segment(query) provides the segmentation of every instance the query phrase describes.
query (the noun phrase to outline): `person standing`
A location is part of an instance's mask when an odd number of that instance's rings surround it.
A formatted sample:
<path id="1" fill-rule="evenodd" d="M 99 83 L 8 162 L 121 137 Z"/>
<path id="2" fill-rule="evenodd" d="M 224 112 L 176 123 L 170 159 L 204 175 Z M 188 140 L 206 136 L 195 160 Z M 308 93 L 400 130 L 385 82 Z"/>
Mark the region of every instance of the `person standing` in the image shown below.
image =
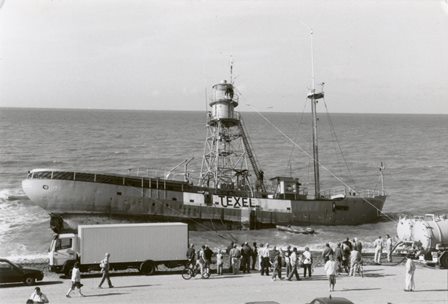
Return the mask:
<path id="1" fill-rule="evenodd" d="M 287 278 L 290 282 L 295 274 L 296 279 L 299 281 L 300 279 L 297 268 L 298 266 L 298 262 L 297 249 L 298 248 L 294 247 L 289 257 L 291 268 L 291 270 Z"/>
<path id="2" fill-rule="evenodd" d="M 416 267 L 410 255 L 409 256 L 408 254 L 407 259 L 405 266 L 406 273 L 405 278 L 405 287 L 404 291 L 414 291 L 415 289 L 414 275 Z"/>
<path id="3" fill-rule="evenodd" d="M 231 255 L 233 274 L 235 275 L 239 273 L 240 269 L 241 255 L 241 251 L 237 246 L 235 243 L 233 248 L 230 252 L 230 257 Z"/>
<path id="4" fill-rule="evenodd" d="M 232 259 L 231 251 L 233 250 L 234 246 L 234 242 L 232 241 L 228 247 L 227 246 L 226 253 L 229 254 L 229 260 L 230 258 L 229 265 L 230 265 L 229 268 L 229 272 L 233 272 L 233 268 Z"/>
<path id="5" fill-rule="evenodd" d="M 284 253 L 285 264 L 286 270 L 286 277 L 289 277 L 289 275 L 292 270 L 292 266 L 291 262 L 290 257 L 292 253 L 291 248 L 291 246 L 288 246 L 286 251 Z"/>
<path id="6" fill-rule="evenodd" d="M 266 273 L 267 276 L 269 276 L 270 261 L 269 260 L 269 245 L 270 244 L 266 243 L 264 248 L 260 249 L 261 267 L 261 275 L 263 275 Z"/>
<path id="7" fill-rule="evenodd" d="M 209 245 L 205 245 L 204 252 L 204 258 L 205 264 L 204 264 L 206 273 L 207 272 L 210 273 L 210 267 L 213 254 L 213 251 L 207 246 Z"/>
<path id="8" fill-rule="evenodd" d="M 273 271 L 272 280 L 275 281 L 278 275 L 279 280 L 280 279 L 282 279 L 281 274 L 281 265 L 282 261 L 280 251 L 278 251 L 276 247 L 274 247 L 273 254 L 272 263 L 273 267 Z"/>
<path id="9" fill-rule="evenodd" d="M 111 282 L 109 273 L 110 267 L 109 258 L 110 260 L 110 254 L 108 253 L 106 253 L 104 258 L 100 263 L 101 270 L 102 274 L 102 278 L 98 286 L 98 288 L 102 288 L 102 285 L 107 278 L 107 280 L 109 288 L 113 288 L 113 286 Z"/>
<path id="10" fill-rule="evenodd" d="M 382 238 L 380 235 L 374 242 L 375 249 L 374 262 L 378 264 L 381 264 L 381 256 L 383 247 L 383 243 Z"/>
<path id="11" fill-rule="evenodd" d="M 202 276 L 204 275 L 205 265 L 206 267 L 205 256 L 205 245 L 202 245 L 201 249 L 198 251 L 197 264 L 199 267 L 201 275 Z"/>
<path id="12" fill-rule="evenodd" d="M 43 292 L 42 294 L 40 287 L 35 287 L 35 288 L 34 292 L 30 296 L 28 301 L 31 301 L 31 303 L 43 304 L 44 303 L 49 303 L 49 301 L 47 297 Z"/>
<path id="13" fill-rule="evenodd" d="M 196 264 L 196 254 L 194 246 L 194 244 L 191 244 L 189 248 L 187 249 L 186 256 L 189 264 L 188 267 L 192 269 L 193 269 Z"/>
<path id="14" fill-rule="evenodd" d="M 324 251 L 322 253 L 322 257 L 324 261 L 325 264 L 329 259 L 329 256 L 333 254 L 334 253 L 332 249 L 329 244 L 330 243 L 326 243 Z"/>
<path id="15" fill-rule="evenodd" d="M 250 273 L 250 261 L 252 253 L 252 249 L 248 244 L 248 242 L 245 242 L 242 247 L 241 252 L 242 250 L 242 267 L 243 273 Z"/>
<path id="16" fill-rule="evenodd" d="M 77 262 L 76 261 L 72 270 L 71 282 L 72 282 L 71 288 L 69 289 L 66 295 L 66 297 L 70 297 L 70 293 L 76 288 L 78 288 L 79 293 L 83 298 L 84 296 L 84 295 L 81 291 L 81 286 L 82 288 L 83 284 L 81 284 L 80 277 L 79 263 Z"/>
<path id="17" fill-rule="evenodd" d="M 359 263 L 361 263 L 361 254 L 355 249 L 354 248 L 351 252 L 350 259 L 350 271 L 349 276 L 354 276 L 356 275 L 356 271 L 358 267 Z"/>
<path id="18" fill-rule="evenodd" d="M 392 262 L 392 255 L 393 245 L 392 240 L 389 234 L 386 234 L 386 246 L 387 260 L 388 262 Z"/>
<path id="19" fill-rule="evenodd" d="M 348 275 L 349 273 L 349 263 L 351 252 L 351 250 L 349 246 L 344 242 L 342 244 L 342 253 L 343 251 L 342 263 L 344 270 Z"/>
<path id="20" fill-rule="evenodd" d="M 255 265 L 258 258 L 258 250 L 257 243 L 255 242 L 253 242 L 252 254 L 251 259 L 252 257 L 252 265 L 251 269 L 254 270 L 255 270 Z"/>
<path id="21" fill-rule="evenodd" d="M 324 269 L 327 275 L 329 282 L 329 292 L 334 291 L 334 289 L 336 282 L 336 263 L 333 255 L 330 255 L 329 259 L 325 264 Z"/>
<path id="22" fill-rule="evenodd" d="M 305 247 L 305 251 L 303 253 L 303 262 L 304 272 L 303 277 L 306 278 L 306 275 L 308 271 L 308 277 L 311 277 L 312 258 L 312 255 L 310 251 L 309 252 L 309 247 Z M 332 254 L 332 250 L 327 243 L 328 248 L 330 248 L 331 252 Z"/>
<path id="23" fill-rule="evenodd" d="M 334 257 L 335 257 L 335 261 L 337 265 L 337 271 L 338 275 L 341 271 L 342 272 L 343 253 L 343 251 L 341 247 L 341 243 L 337 243 L 337 248 L 336 246 Z"/>
<path id="24" fill-rule="evenodd" d="M 217 269 L 217 275 L 222 275 L 223 273 L 223 255 L 221 250 L 218 250 L 216 255 Z"/>

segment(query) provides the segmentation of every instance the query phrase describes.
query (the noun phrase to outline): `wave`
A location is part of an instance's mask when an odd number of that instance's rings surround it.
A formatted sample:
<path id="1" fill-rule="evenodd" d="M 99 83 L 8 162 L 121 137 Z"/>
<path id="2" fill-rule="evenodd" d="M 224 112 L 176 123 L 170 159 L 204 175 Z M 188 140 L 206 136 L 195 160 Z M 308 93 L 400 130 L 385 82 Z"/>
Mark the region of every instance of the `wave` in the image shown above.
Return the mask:
<path id="1" fill-rule="evenodd" d="M 11 201 L 28 199 L 28 197 L 26 196 L 21 188 L 8 188 L 0 190 L 0 203 L 2 202 Z"/>
<path id="2" fill-rule="evenodd" d="M 47 264 L 49 263 L 49 259 L 48 254 L 42 253 L 34 253 L 36 254 L 16 255 L 10 255 L 3 258 L 5 258 L 15 263 L 23 264 L 38 263 Z"/>

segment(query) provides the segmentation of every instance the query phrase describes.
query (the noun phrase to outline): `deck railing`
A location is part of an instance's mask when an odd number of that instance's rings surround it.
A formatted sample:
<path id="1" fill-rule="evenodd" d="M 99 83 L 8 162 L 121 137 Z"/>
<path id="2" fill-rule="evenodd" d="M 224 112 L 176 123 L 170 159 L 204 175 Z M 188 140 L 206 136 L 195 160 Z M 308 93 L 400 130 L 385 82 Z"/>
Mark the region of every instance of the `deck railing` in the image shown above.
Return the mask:
<path id="1" fill-rule="evenodd" d="M 369 197 L 384 196 L 386 195 L 385 191 L 377 190 L 364 189 L 359 191 L 354 190 L 350 188 L 344 187 L 337 187 L 335 188 L 327 189 L 320 192 L 321 196 L 322 197 L 326 198 L 330 198 L 341 194 L 345 195 L 347 197 Z"/>
<path id="2" fill-rule="evenodd" d="M 167 180 L 159 178 L 137 177 L 132 177 L 117 175 L 100 174 L 65 171 L 37 171 L 29 174 L 27 178 L 34 179 L 42 179 L 65 180 L 74 181 L 89 182 L 109 184 L 135 187 L 142 188 L 157 189 L 179 191 L 184 191 L 189 185 L 187 182 Z"/>

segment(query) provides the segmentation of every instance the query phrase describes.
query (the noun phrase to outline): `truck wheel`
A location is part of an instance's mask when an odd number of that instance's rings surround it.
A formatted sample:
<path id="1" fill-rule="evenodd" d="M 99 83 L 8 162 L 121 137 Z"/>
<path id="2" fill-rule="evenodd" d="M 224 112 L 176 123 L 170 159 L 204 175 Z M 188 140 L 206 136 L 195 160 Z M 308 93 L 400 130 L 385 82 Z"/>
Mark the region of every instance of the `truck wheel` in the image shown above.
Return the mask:
<path id="1" fill-rule="evenodd" d="M 440 266 L 444 268 L 448 268 L 448 251 L 444 251 L 440 257 L 439 262 L 440 262 Z"/>
<path id="2" fill-rule="evenodd" d="M 25 277 L 24 281 L 24 285 L 25 284 L 29 286 L 34 285 L 36 280 L 34 277 Z"/>
<path id="3" fill-rule="evenodd" d="M 151 261 L 147 261 L 141 264 L 140 271 L 141 273 L 146 275 L 150 275 L 154 274 L 155 270 L 155 264 Z"/>

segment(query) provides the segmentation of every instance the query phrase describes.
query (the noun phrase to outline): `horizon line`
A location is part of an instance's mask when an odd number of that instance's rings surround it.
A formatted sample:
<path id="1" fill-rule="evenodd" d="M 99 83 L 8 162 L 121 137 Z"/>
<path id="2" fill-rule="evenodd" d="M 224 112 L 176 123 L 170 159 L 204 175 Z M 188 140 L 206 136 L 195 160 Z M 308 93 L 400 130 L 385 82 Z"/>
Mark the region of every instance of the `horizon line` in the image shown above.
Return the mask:
<path id="1" fill-rule="evenodd" d="M 47 107 L 16 107 L 0 106 L 0 110 L 7 109 L 13 109 L 24 110 L 28 109 L 33 110 L 60 110 L 87 111 L 91 110 L 92 111 L 144 111 L 167 112 L 205 112 L 202 110 L 189 110 L 181 109 L 183 110 L 160 109 L 131 109 L 109 108 L 77 108 L 53 107 L 55 108 Z M 334 114 L 361 114 L 384 115 L 448 115 L 448 113 L 422 113 L 400 112 L 328 112 Z M 292 111 L 267 111 L 261 110 L 257 112 L 268 113 L 281 113 L 292 114 L 298 112 Z M 254 111 L 237 111 L 243 113 L 257 113 Z M 311 113 L 311 111 L 305 111 L 305 113 Z"/>

